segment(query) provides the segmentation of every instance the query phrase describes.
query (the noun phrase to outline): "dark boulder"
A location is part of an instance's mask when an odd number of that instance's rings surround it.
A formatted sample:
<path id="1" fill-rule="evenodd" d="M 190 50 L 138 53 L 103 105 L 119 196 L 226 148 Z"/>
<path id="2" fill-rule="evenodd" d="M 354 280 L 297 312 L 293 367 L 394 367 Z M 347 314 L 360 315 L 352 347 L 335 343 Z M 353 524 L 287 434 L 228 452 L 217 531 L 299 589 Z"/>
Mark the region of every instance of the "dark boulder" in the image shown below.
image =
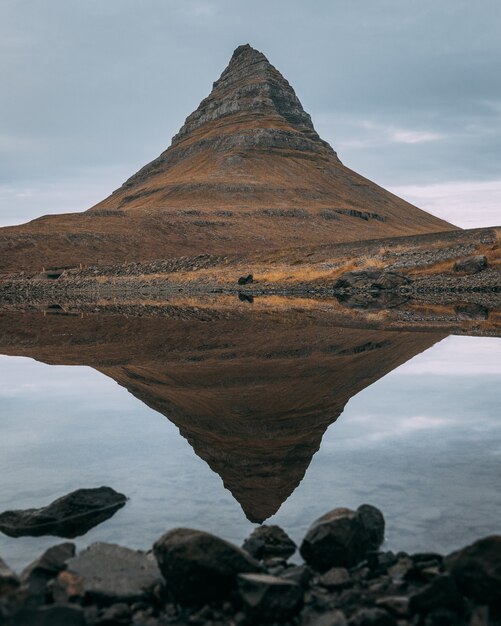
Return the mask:
<path id="1" fill-rule="evenodd" d="M 410 279 L 399 273 L 383 270 L 373 269 L 375 270 L 359 270 L 347 272 L 337 279 L 333 285 L 334 290 L 335 289 L 380 291 L 378 290 L 392 290 L 400 288 L 411 283 Z"/>
<path id="2" fill-rule="evenodd" d="M 239 301 L 248 303 L 252 304 L 254 302 L 254 298 L 251 294 L 247 294 L 241 293 L 239 291 L 238 296 Z"/>
<path id="3" fill-rule="evenodd" d="M 409 598 L 405 596 L 383 596 L 376 599 L 376 604 L 377 608 L 382 608 L 388 611 L 392 614 L 398 617 L 402 617 L 409 614 Z"/>
<path id="4" fill-rule="evenodd" d="M 465 274 L 469 275 L 478 273 L 483 270 L 486 269 L 488 264 L 486 256 L 482 255 L 477 255 L 455 262 L 453 269 L 456 272 Z"/>
<path id="5" fill-rule="evenodd" d="M 312 610 L 304 612 L 303 619 L 301 622 L 301 626 L 347 626 L 348 623 L 344 614 L 341 610 L 335 609 L 319 612 Z"/>
<path id="6" fill-rule="evenodd" d="M 355 271 L 347 272 L 338 278 L 333 285 L 333 289 L 372 289 L 382 273 L 378 270 L 357 270 Z"/>
<path id="7" fill-rule="evenodd" d="M 18 626 L 86 626 L 87 623 L 83 609 L 76 606 L 47 606 L 38 608 L 25 608 L 16 613 L 13 617 L 13 625 Z"/>
<path id="8" fill-rule="evenodd" d="M 456 316 L 461 320 L 487 320 L 489 316 L 489 310 L 484 306 L 479 304 L 473 303 L 466 303 L 455 306 L 455 310 Z"/>
<path id="9" fill-rule="evenodd" d="M 239 574 L 238 579 L 238 585 L 239 593 L 243 601 L 246 611 L 252 619 L 262 622 L 281 622 L 294 616 L 301 609 L 303 602 L 303 590 L 299 584 L 276 577 L 263 574 Z"/>
<path id="10" fill-rule="evenodd" d="M 303 564 L 301 565 L 294 565 L 287 567 L 281 574 L 280 572 L 280 577 L 297 583 L 306 588 L 314 575 L 313 571 L 309 567 L 308 565 Z"/>
<path id="11" fill-rule="evenodd" d="M 362 504 L 357 510 L 367 533 L 367 538 L 369 550 L 377 550 L 384 541 L 385 527 L 385 520 L 381 511 L 373 505 L 367 504 Z"/>
<path id="12" fill-rule="evenodd" d="M 367 560 L 369 568 L 374 571 L 378 573 L 384 573 L 392 566 L 396 563 L 398 559 L 394 553 L 390 551 L 388 552 L 381 552 L 373 551 L 368 554 Z"/>
<path id="13" fill-rule="evenodd" d="M 37 559 L 25 568 L 21 574 L 21 580 L 24 586 L 29 590 L 30 596 L 39 595 L 44 596 L 46 592 L 47 584 L 66 568 L 66 561 L 75 556 L 75 545 L 72 543 L 63 543 L 49 548 Z"/>
<path id="14" fill-rule="evenodd" d="M 253 283 L 253 275 L 251 274 L 246 275 L 248 276 L 243 276 L 239 277 L 238 282 L 239 285 L 244 285 L 248 284 Z"/>
<path id="15" fill-rule="evenodd" d="M 7 565 L 0 557 L 0 597 L 7 595 L 16 590 L 19 585 L 19 581 L 16 575 Z"/>
<path id="16" fill-rule="evenodd" d="M 414 562 L 419 564 L 428 563 L 441 564 L 444 557 L 438 553 L 434 552 L 421 552 L 417 553 L 412 553 L 411 557 Z"/>
<path id="17" fill-rule="evenodd" d="M 412 578 L 415 571 L 415 564 L 413 560 L 407 555 L 400 555 L 394 563 L 388 567 L 387 571 L 390 576 L 395 582 L 400 581 L 413 579 Z"/>
<path id="18" fill-rule="evenodd" d="M 352 567 L 364 559 L 370 551 L 375 548 L 376 538 L 381 536 L 379 525 L 377 530 L 368 521 L 370 515 L 343 508 L 337 508 L 315 521 L 308 531 L 300 547 L 300 552 L 305 561 L 316 571 L 324 572 L 333 567 Z M 374 514 L 373 519 L 377 519 Z"/>
<path id="19" fill-rule="evenodd" d="M 349 621 L 349 626 L 397 626 L 397 623 L 394 617 L 384 610 L 379 608 L 363 608 L 354 614 Z"/>
<path id="20" fill-rule="evenodd" d="M 89 530 L 114 515 L 114 513 L 124 506 L 127 500 L 126 496 L 115 491 L 109 487 L 102 487 L 91 489 L 79 489 L 56 500 L 47 506 L 38 509 L 16 510 L 6 511 L 0 514 L 0 531 L 11 537 L 53 535 L 68 538 L 76 537 L 84 534 Z"/>
<path id="21" fill-rule="evenodd" d="M 256 573 L 262 571 L 262 566 L 245 551 L 232 544 L 209 533 L 192 529 L 180 528 L 168 532 L 155 542 L 153 550 L 161 571 L 166 581 L 168 589 L 172 592 L 178 602 L 185 604 L 198 604 L 225 596 L 235 585 L 237 575 L 243 573 Z"/>
<path id="22" fill-rule="evenodd" d="M 132 607 L 125 603 L 117 603 L 103 609 L 102 610 L 99 616 L 98 626 L 111 626 L 128 625 L 131 623 L 132 613 Z M 136 619 L 133 624 L 137 624 Z"/>
<path id="23" fill-rule="evenodd" d="M 370 290 L 368 291 L 351 291 L 335 294 L 336 298 L 341 305 L 346 308 L 357 309 L 367 311 L 371 310 L 375 311 L 384 310 L 401 307 L 409 301 L 409 297 L 399 292 L 388 290 L 386 291 Z"/>
<path id="24" fill-rule="evenodd" d="M 55 583 L 54 596 L 59 601 L 80 601 L 102 605 L 107 605 L 123 602 L 128 604 L 148 599 L 152 595 L 155 588 L 163 583 L 159 569 L 153 555 L 112 544 L 102 543 L 94 543 L 75 557 L 67 561 L 67 569 L 59 574 Z"/>
<path id="25" fill-rule="evenodd" d="M 273 525 L 262 525 L 255 529 L 249 537 L 243 543 L 242 548 L 255 558 L 259 560 L 263 560 L 276 557 L 280 557 L 286 559 L 293 555 L 296 550 L 296 545 L 285 532 L 279 526 Z"/>
<path id="26" fill-rule="evenodd" d="M 384 290 L 393 290 L 398 289 L 407 285 L 411 282 L 409 278 L 401 274 L 396 272 L 386 271 L 382 271 L 381 274 L 375 283 L 377 288 Z"/>
<path id="27" fill-rule="evenodd" d="M 445 560 L 445 567 L 452 576 L 461 592 L 481 603 L 501 605 L 501 534 L 484 538 L 464 548 L 449 555 Z"/>
<path id="28" fill-rule="evenodd" d="M 335 567 L 330 569 L 317 579 L 320 585 L 329 589 L 340 589 L 348 587 L 352 584 L 351 576 L 346 568 L 339 567 Z"/>
<path id="29" fill-rule="evenodd" d="M 420 589 L 409 598 L 409 608 L 412 613 L 428 613 L 438 609 L 452 609 L 461 612 L 464 610 L 464 602 L 462 597 L 453 578 L 447 574 L 436 576 L 428 585 Z"/>

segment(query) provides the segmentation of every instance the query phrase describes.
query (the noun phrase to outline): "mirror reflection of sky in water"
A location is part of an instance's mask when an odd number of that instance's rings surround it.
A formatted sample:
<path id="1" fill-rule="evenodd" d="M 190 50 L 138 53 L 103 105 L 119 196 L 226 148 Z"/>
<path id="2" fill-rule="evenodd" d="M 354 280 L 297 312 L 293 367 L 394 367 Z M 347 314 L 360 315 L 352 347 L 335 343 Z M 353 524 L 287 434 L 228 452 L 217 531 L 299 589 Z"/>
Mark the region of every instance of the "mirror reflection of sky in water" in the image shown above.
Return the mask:
<path id="1" fill-rule="evenodd" d="M 302 483 L 267 523 L 278 523 L 298 542 L 314 519 L 335 506 L 355 507 L 366 501 L 383 509 L 387 522 L 387 549 L 449 551 L 484 535 L 500 531 L 501 498 L 498 491 L 501 455 L 501 375 L 500 340 L 495 338 L 448 337 L 353 397 L 339 419 L 329 427 Z M 100 540 L 146 549 L 165 531 L 178 525 L 206 529 L 239 543 L 254 528 L 219 478 L 194 452 L 172 423 L 142 403 L 110 379 L 88 367 L 49 366 L 27 358 L 0 356 L 0 511 L 42 506 L 77 488 L 107 485 L 128 495 L 131 500 L 115 516 L 75 541 L 79 547 Z M 48 546 L 64 541 L 54 537 L 13 539 L 0 534 L 0 556 L 18 570 Z"/>

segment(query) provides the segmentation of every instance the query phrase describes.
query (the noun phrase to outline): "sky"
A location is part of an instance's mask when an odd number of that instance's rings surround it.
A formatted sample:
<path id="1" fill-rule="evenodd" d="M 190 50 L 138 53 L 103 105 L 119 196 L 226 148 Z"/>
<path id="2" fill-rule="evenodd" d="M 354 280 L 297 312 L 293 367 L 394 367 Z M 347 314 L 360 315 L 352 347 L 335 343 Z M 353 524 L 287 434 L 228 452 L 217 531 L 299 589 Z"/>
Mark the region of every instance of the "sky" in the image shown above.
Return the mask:
<path id="1" fill-rule="evenodd" d="M 501 2 L 497 0 L 355 0 L 181 0 L 1 0 L 0 7 L 0 225 L 17 224 L 43 214 L 85 210 L 109 194 L 133 173 L 164 150 L 187 116 L 210 91 L 237 46 L 246 42 L 265 53 L 292 85 L 321 136 L 330 143 L 347 166 L 423 208 L 462 227 L 501 225 Z"/>

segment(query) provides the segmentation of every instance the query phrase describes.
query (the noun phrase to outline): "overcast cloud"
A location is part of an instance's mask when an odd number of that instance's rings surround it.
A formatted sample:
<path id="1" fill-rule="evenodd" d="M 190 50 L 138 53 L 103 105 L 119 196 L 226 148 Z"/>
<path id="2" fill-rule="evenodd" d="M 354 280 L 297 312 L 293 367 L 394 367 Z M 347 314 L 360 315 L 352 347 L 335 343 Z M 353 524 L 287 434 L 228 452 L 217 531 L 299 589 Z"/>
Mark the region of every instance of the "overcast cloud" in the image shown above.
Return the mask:
<path id="1" fill-rule="evenodd" d="M 497 0 L 337 0 L 181 0 L 2 0 L 0 7 L 0 224 L 19 223 L 43 213 L 84 210 L 108 194 L 140 167 L 164 150 L 186 117 L 208 93 L 237 45 L 247 42 L 264 52 L 293 86 L 321 136 L 331 143 L 346 165 L 417 204 L 466 227 L 501 224 L 501 2 Z"/>

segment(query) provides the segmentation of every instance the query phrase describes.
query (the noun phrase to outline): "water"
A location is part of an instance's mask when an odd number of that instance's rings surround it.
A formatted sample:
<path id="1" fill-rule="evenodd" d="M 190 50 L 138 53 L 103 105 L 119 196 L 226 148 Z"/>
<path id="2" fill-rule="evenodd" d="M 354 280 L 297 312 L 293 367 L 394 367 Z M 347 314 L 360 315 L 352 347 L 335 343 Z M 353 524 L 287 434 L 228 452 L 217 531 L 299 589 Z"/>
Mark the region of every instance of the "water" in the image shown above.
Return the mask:
<path id="1" fill-rule="evenodd" d="M 287 329 L 288 346 L 280 334 L 281 352 L 257 332 L 240 343 L 235 333 L 206 324 L 197 338 L 197 327 L 182 328 L 194 341 L 188 348 L 170 332 L 144 321 L 140 340 L 135 326 L 129 338 L 124 329 L 139 322 L 128 320 L 113 321 L 79 323 L 73 320 L 43 321 L 35 338 L 11 331 L 15 345 L 0 347 L 0 352 L 36 355 L 41 361 L 91 363 L 102 371 L 83 365 L 48 365 L 27 356 L 0 356 L 0 510 L 42 506 L 76 488 L 108 485 L 130 497 L 127 505 L 108 520 L 75 541 L 80 548 L 98 540 L 147 549 L 164 531 L 177 526 L 202 528 L 239 543 L 254 529 L 235 498 L 239 498 L 251 519 L 279 507 L 266 522 L 279 524 L 298 542 L 316 517 L 337 506 L 355 507 L 366 501 L 383 509 L 387 522 L 387 549 L 448 552 L 483 535 L 500 532 L 501 390 L 500 339 L 445 336 L 420 333 L 378 333 L 338 329 Z M 12 538 L 0 534 L 0 556 L 19 571 L 44 549 L 63 540 L 54 537 Z M 219 471 L 235 496 L 226 489 L 221 478 L 194 450 Z M 90 341 L 86 324 L 95 324 L 95 344 Z"/>

